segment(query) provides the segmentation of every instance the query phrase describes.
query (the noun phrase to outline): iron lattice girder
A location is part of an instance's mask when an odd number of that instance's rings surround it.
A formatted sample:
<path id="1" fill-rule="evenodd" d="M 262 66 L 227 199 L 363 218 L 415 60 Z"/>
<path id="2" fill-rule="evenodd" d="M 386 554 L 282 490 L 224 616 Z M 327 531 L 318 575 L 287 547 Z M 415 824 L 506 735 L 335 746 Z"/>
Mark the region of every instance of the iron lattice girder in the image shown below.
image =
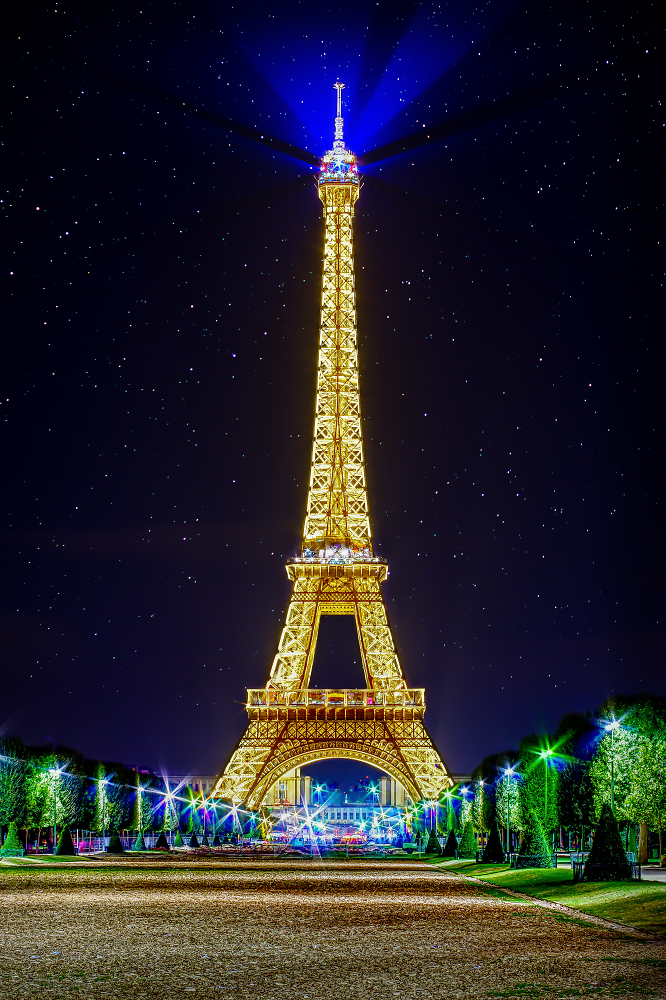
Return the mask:
<path id="1" fill-rule="evenodd" d="M 269 684 L 280 689 L 293 690 L 305 688 L 309 683 L 321 614 L 354 614 L 356 621 L 362 662 L 367 686 L 371 688 L 395 689 L 404 686 L 403 676 L 393 641 L 380 583 L 383 573 L 370 578 L 329 574 L 319 576 L 295 576 L 285 624 L 271 672 Z"/>
<path id="2" fill-rule="evenodd" d="M 353 211 L 359 192 L 356 161 L 340 141 L 338 150 L 325 155 L 318 190 L 324 212 L 325 236 L 317 389 L 311 471 L 303 539 L 303 555 L 287 563 L 287 574 L 293 585 L 285 622 L 265 691 L 248 693 L 248 727 L 217 784 L 213 795 L 257 808 L 272 785 L 289 769 L 326 757 L 350 757 L 385 770 L 401 783 L 412 800 L 437 797 L 452 781 L 423 724 L 424 701 L 410 703 L 392 636 L 381 588 L 388 571 L 386 563 L 373 555 L 367 498 L 361 427 L 353 256 Z M 308 690 L 321 614 L 354 614 L 367 690 L 344 693 L 344 704 L 335 703 L 340 693 Z M 336 157 L 349 160 L 351 182 L 336 182 L 328 166 Z M 377 704 L 378 692 L 385 701 Z"/>
<path id="3" fill-rule="evenodd" d="M 357 548 L 368 548 L 371 543 L 363 453 L 360 408 L 353 259 L 352 224 L 353 207 L 358 195 L 357 184 L 330 186 L 319 190 L 324 209 L 325 241 L 319 359 L 313 447 L 308 505 L 304 528 L 304 546 L 319 548 L 324 543 L 351 545 Z"/>
<path id="4" fill-rule="evenodd" d="M 422 690 L 401 692 L 404 702 L 421 700 L 421 705 L 365 705 L 361 707 L 328 705 L 279 706 L 257 707 L 252 704 L 254 693 L 269 702 L 274 692 L 248 692 L 248 727 L 227 769 L 215 788 L 216 797 L 245 802 L 251 810 L 259 806 L 270 788 L 286 771 L 309 762 L 329 757 L 341 757 L 359 760 L 384 770 L 401 783 L 412 799 L 435 798 L 452 783 L 423 724 Z M 303 699 L 346 695 L 380 697 L 387 692 L 335 691 L 325 692 L 314 690 L 296 693 Z"/>

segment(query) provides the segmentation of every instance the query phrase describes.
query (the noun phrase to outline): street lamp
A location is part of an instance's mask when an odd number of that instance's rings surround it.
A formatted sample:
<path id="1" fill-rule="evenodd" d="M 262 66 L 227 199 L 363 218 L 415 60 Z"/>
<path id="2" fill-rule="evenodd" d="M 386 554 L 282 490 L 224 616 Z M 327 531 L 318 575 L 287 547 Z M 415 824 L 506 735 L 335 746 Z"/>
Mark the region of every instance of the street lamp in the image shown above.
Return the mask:
<path id="1" fill-rule="evenodd" d="M 447 800 L 447 828 L 446 830 L 447 838 L 452 825 L 451 820 L 451 792 L 452 791 L 448 790 L 444 793 Z"/>
<path id="2" fill-rule="evenodd" d="M 507 779 L 507 804 L 506 827 L 506 838 L 507 854 L 510 854 L 510 803 L 511 777 L 514 775 L 515 771 L 512 767 L 505 768 L 505 772 Z"/>
<path id="3" fill-rule="evenodd" d="M 168 819 L 168 831 L 172 836 L 172 826 L 173 814 L 172 810 L 173 794 L 170 789 L 168 790 L 165 799 L 165 808 Z M 173 837 L 170 846 L 173 847 Z M 180 831 L 180 824 L 179 829 Z"/>
<path id="4" fill-rule="evenodd" d="M 104 778 L 99 780 L 99 785 L 104 786 L 103 790 L 100 788 L 101 796 L 101 817 L 103 829 L 102 834 L 102 848 L 105 852 L 105 831 L 106 809 L 106 794 L 105 789 L 108 782 L 106 778 Z"/>
<path id="5" fill-rule="evenodd" d="M 545 765 L 544 780 L 544 830 L 547 834 L 548 824 L 548 817 L 547 813 L 548 799 L 548 777 L 549 759 L 554 753 L 553 749 L 548 748 L 539 752 L 539 758 L 543 760 Z"/>
<path id="6" fill-rule="evenodd" d="M 55 853 L 57 842 L 57 832 L 56 828 L 57 824 L 57 786 L 56 781 L 62 771 L 58 768 L 50 768 L 49 773 L 53 779 L 53 853 Z"/>
<path id="7" fill-rule="evenodd" d="M 605 730 L 611 734 L 611 810 L 614 816 L 614 732 L 620 728 L 620 722 L 613 716 L 612 720 L 605 725 Z"/>

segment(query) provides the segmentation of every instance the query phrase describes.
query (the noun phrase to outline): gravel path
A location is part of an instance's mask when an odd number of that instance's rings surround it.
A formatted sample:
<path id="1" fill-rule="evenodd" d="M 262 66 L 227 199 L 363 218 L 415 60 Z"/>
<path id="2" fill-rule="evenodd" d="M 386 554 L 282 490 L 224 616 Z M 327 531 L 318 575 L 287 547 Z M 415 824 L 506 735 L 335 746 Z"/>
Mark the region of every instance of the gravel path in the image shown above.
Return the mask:
<path id="1" fill-rule="evenodd" d="M 363 1000 L 476 997 L 666 997 L 666 942 L 639 939 L 555 913 L 532 903 L 417 864 L 389 862 L 162 862 L 119 860 L 111 865 L 64 868 L 1 868 L 0 873 L 0 995 L 4 998 L 98 997 L 165 998 L 187 996 L 324 1000 L 340 997 Z"/>

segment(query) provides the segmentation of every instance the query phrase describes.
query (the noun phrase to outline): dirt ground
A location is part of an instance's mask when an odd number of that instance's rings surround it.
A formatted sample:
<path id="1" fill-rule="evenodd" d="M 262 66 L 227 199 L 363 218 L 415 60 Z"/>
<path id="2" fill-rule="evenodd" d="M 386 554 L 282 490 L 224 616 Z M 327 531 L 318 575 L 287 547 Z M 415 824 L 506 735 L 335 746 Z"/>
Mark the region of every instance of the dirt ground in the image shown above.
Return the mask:
<path id="1" fill-rule="evenodd" d="M 528 997 L 666 997 L 666 943 L 628 935 L 573 919 L 414 862 L 179 862 L 120 859 L 116 862 L 55 867 L 0 868 L 0 996 L 4 998 L 102 997 L 165 998 L 182 996 L 330 1000 L 338 997 L 380 1000 L 387 998 Z"/>

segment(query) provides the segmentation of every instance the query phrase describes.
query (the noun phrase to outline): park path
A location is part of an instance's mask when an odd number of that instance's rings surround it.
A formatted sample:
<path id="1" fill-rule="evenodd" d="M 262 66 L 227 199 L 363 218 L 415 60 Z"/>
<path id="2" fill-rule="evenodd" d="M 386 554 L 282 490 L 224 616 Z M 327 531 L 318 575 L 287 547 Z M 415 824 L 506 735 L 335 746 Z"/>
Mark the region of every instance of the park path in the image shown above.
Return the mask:
<path id="1" fill-rule="evenodd" d="M 352 1000 L 479 997 L 666 997 L 666 943 L 630 937 L 597 925 L 573 920 L 532 903 L 413 862 L 162 862 L 120 860 L 91 869 L 7 868 L 0 869 L 0 994 L 3 998 L 102 997 L 161 998 L 186 996 L 322 1000 L 343 996 Z"/>

